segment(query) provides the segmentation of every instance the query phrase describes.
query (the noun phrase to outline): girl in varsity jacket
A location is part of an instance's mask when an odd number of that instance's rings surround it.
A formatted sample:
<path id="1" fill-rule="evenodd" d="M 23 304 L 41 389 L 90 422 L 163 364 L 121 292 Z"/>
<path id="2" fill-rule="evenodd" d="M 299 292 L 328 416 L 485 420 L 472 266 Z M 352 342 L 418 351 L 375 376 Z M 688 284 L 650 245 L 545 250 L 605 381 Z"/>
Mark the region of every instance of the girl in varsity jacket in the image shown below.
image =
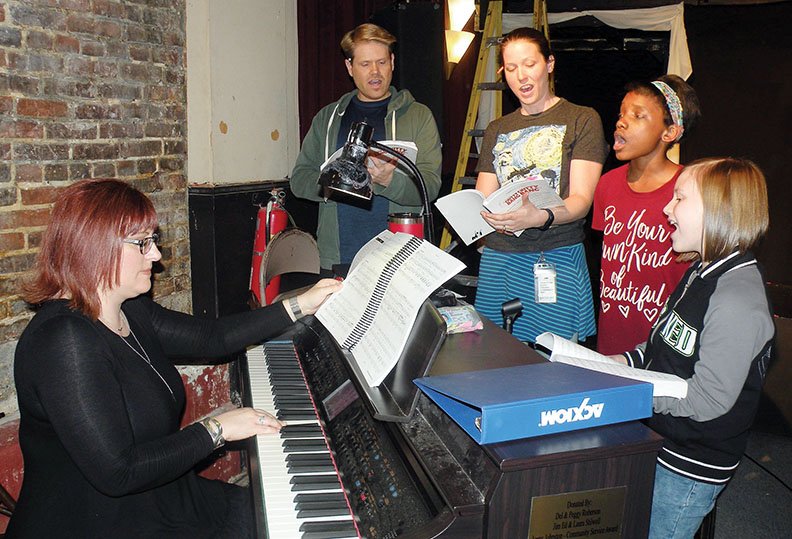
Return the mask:
<path id="1" fill-rule="evenodd" d="M 661 315 L 652 327 L 648 341 L 635 350 L 620 356 L 631 366 L 675 374 L 688 381 L 686 398 L 656 397 L 653 404 L 654 414 L 648 421 L 649 426 L 666 438 L 658 456 L 649 538 L 692 538 L 704 517 L 713 507 L 717 497 L 732 476 L 745 450 L 748 432 L 757 410 L 775 331 L 763 277 L 751 249 L 767 229 L 769 220 L 766 184 L 762 172 L 749 160 L 726 158 L 701 160 L 685 168 L 677 180 L 672 199 L 663 210 L 674 230 L 671 236 L 674 250 L 694 262 L 670 297 Z"/>

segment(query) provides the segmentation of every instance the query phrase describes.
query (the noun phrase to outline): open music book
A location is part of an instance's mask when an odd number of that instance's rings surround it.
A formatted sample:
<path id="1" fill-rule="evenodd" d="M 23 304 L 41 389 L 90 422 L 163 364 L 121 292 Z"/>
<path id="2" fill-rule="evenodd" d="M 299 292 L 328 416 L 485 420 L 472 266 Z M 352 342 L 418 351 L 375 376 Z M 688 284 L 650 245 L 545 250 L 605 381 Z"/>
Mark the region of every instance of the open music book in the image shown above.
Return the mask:
<path id="1" fill-rule="evenodd" d="M 398 362 L 420 308 L 432 292 L 465 267 L 463 263 L 428 242 L 404 233 L 395 233 L 385 230 L 367 243 L 357 254 L 341 291 L 332 295 L 317 311 L 316 316 L 340 346 L 351 352 L 369 386 L 379 386 Z"/>
<path id="2" fill-rule="evenodd" d="M 539 208 L 549 208 L 563 206 L 563 201 L 545 179 L 541 177 L 518 179 L 504 185 L 486 197 L 481 192 L 474 189 L 465 189 L 456 191 L 437 200 L 435 205 L 461 239 L 468 245 L 495 230 L 481 217 L 480 212 L 484 210 L 497 214 L 515 211 L 521 207 L 523 194 L 527 194 L 530 202 Z M 516 236 L 520 236 L 522 230 L 512 232 Z"/>
<path id="3" fill-rule="evenodd" d="M 683 379 L 672 374 L 658 372 L 635 368 L 615 361 L 605 356 L 549 332 L 544 332 L 537 337 L 536 343 L 551 351 L 550 360 L 556 362 L 561 362 L 584 368 L 609 374 L 652 383 L 654 397 L 663 396 L 683 398 L 687 395 L 687 382 Z"/>

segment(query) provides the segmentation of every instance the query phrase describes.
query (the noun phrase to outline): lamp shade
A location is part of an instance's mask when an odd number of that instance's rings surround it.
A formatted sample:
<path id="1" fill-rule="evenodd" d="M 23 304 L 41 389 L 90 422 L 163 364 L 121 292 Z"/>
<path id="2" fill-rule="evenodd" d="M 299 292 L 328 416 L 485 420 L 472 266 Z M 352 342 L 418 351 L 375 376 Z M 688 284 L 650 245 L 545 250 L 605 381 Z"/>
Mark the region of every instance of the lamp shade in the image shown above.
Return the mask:
<path id="1" fill-rule="evenodd" d="M 449 29 L 457 31 L 462 30 L 475 10 L 475 0 L 447 0 L 449 13 Z"/>
<path id="2" fill-rule="evenodd" d="M 372 198 L 371 179 L 365 164 L 367 155 L 374 128 L 363 122 L 353 124 L 340 157 L 327 165 L 320 174 L 319 183 L 322 187 L 324 199 L 328 199 L 332 191 L 336 191 L 368 200 Z"/>
<path id="3" fill-rule="evenodd" d="M 475 35 L 470 32 L 449 30 L 445 30 L 446 50 L 446 54 L 447 58 L 445 74 L 448 80 L 454 68 L 464 55 L 473 39 Z"/>
<path id="4" fill-rule="evenodd" d="M 364 122 L 358 122 L 352 124 L 346 143 L 343 148 L 340 157 L 326 165 L 319 177 L 318 182 L 321 186 L 325 201 L 334 193 L 340 193 L 370 200 L 372 196 L 371 179 L 366 167 L 366 158 L 370 147 L 378 150 L 387 154 L 404 165 L 408 171 L 408 175 L 415 183 L 419 190 L 422 206 L 422 215 L 426 238 L 430 243 L 434 242 L 433 230 L 434 226 L 426 183 L 420 171 L 413 161 L 400 152 L 387 145 L 371 140 L 373 133 L 373 128 Z"/>
<path id="5" fill-rule="evenodd" d="M 447 57 L 448 61 L 455 64 L 459 62 L 467 50 L 474 37 L 474 33 L 463 31 L 445 30 L 446 46 Z"/>

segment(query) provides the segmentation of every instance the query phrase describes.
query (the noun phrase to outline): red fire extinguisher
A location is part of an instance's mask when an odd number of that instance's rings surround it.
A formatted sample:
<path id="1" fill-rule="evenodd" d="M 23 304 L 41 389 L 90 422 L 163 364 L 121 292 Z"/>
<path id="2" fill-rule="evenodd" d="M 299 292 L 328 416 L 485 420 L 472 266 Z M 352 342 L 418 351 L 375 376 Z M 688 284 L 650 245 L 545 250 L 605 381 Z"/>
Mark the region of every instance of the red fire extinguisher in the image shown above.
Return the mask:
<path id="1" fill-rule="evenodd" d="M 275 276 L 266 285 L 263 299 L 261 296 L 260 270 L 265 249 L 274 236 L 285 229 L 288 224 L 288 214 L 283 207 L 281 200 L 286 196 L 282 190 L 274 190 L 270 199 L 266 205 L 260 206 L 257 214 L 250 281 L 250 289 L 259 305 L 269 305 L 278 294 L 280 286 L 280 276 Z"/>

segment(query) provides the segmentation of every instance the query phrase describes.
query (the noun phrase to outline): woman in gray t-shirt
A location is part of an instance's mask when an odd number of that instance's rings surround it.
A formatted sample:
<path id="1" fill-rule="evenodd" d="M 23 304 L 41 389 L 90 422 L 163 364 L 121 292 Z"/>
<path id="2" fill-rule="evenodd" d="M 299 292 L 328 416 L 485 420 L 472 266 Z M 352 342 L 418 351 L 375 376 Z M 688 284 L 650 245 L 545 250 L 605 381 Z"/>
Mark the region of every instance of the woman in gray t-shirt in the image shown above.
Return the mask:
<path id="1" fill-rule="evenodd" d="M 527 200 L 517 211 L 501 214 L 482 213 L 483 218 L 499 232 L 487 236 L 481 262 L 475 308 L 496 323 L 501 321 L 501 304 L 516 297 L 522 299 L 524 314 L 515 321 L 513 332 L 519 339 L 533 342 L 538 334 L 548 330 L 567 338 L 577 337 L 582 340 L 596 332 L 591 287 L 582 243 L 584 219 L 593 201 L 593 195 L 608 149 L 605 142 L 600 118 L 593 109 L 576 105 L 555 95 L 550 88 L 550 78 L 555 62 L 545 35 L 533 29 L 519 28 L 504 36 L 501 47 L 501 56 L 506 82 L 521 104 L 519 109 L 490 123 L 485 133 L 478 168 L 476 188 L 486 196 L 505 184 L 524 177 L 543 177 L 564 201 L 562 206 L 539 209 Z"/>

